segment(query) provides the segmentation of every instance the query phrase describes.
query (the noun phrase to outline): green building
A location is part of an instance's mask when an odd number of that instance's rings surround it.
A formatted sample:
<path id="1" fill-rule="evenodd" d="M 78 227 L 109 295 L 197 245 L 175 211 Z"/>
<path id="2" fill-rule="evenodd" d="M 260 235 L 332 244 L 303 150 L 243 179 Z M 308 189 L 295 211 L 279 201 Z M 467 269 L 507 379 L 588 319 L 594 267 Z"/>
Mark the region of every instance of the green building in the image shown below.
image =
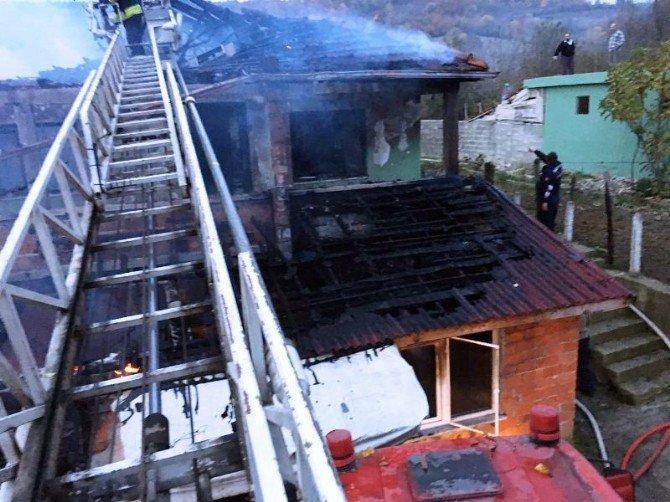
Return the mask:
<path id="1" fill-rule="evenodd" d="M 606 82 L 607 72 L 596 72 L 579 74 L 543 77 L 526 80 L 524 84 L 525 88 L 538 90 L 543 94 L 544 114 L 543 148 L 545 152 L 555 151 L 567 169 L 593 174 L 609 171 L 614 176 L 632 176 L 639 178 L 643 157 L 641 150 L 636 153 L 637 140 L 625 123 L 612 121 L 602 116 L 599 104 L 607 92 Z"/>

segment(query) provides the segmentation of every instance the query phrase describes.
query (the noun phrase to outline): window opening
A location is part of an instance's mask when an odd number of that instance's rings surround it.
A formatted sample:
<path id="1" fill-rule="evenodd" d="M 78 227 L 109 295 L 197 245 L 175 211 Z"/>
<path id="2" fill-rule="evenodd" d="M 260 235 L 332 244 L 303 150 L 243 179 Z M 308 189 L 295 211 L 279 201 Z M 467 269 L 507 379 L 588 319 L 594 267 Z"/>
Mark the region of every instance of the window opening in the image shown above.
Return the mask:
<path id="1" fill-rule="evenodd" d="M 494 414 L 495 436 L 499 431 L 499 359 L 500 353 L 495 334 L 489 331 L 465 336 L 448 338 L 427 344 L 410 347 L 401 350 L 401 354 L 413 369 L 428 399 L 430 413 L 422 425 L 429 427 L 437 425 L 450 425 L 467 429 L 472 429 L 457 422 Z"/>
<path id="2" fill-rule="evenodd" d="M 295 112 L 290 114 L 290 122 L 293 175 L 294 181 L 308 181 L 326 179 L 338 179 L 362 176 L 366 175 L 365 151 L 366 135 L 364 110 L 339 110 L 337 111 L 324 111 Z"/>
<path id="3" fill-rule="evenodd" d="M 577 114 L 589 114 L 590 101 L 590 97 L 588 96 L 580 96 L 578 97 L 577 98 Z"/>

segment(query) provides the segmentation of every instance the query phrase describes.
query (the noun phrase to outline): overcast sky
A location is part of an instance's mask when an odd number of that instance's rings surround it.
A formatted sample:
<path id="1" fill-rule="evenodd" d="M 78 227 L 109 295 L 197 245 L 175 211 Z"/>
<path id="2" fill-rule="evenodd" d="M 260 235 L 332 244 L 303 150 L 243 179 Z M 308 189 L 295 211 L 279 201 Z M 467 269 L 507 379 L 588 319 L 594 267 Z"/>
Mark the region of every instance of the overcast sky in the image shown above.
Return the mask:
<path id="1" fill-rule="evenodd" d="M 35 77 L 41 71 L 48 70 L 54 67 L 74 67 L 84 62 L 84 58 L 95 59 L 101 55 L 102 49 L 94 40 L 88 29 L 88 19 L 83 5 L 70 5 L 66 8 L 62 5 L 55 5 L 51 2 L 23 2 L 0 0 L 0 79 L 9 79 L 19 77 Z"/>
<path id="2" fill-rule="evenodd" d="M 102 55 L 102 48 L 93 38 L 88 30 L 88 20 L 82 0 L 0 0 L 0 79 L 9 79 L 19 77 L 35 77 L 40 72 L 56 67 L 75 67 L 83 62 L 84 58 L 97 59 Z M 617 0 L 603 0 L 603 3 L 613 3 Z M 65 9 L 63 3 L 69 4 Z"/>

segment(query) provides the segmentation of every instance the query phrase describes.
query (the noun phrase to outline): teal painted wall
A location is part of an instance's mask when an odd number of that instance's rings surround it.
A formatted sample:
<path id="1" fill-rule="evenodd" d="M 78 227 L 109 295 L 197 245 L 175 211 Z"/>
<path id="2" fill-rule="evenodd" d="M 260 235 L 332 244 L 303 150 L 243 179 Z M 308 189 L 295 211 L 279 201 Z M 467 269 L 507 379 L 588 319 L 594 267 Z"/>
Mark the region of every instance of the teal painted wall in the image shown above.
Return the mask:
<path id="1" fill-rule="evenodd" d="M 590 174 L 595 174 L 607 171 L 616 176 L 631 177 L 631 162 L 634 156 L 637 142 L 635 137 L 625 123 L 612 121 L 602 116 L 599 104 L 608 91 L 605 84 L 606 72 L 538 78 L 525 81 L 526 88 L 544 88 L 544 115 L 543 151 L 556 151 L 565 168 Z M 577 114 L 577 97 L 589 96 L 589 114 Z M 634 173 L 635 179 L 640 176 L 642 153 L 638 152 Z"/>
<path id="2" fill-rule="evenodd" d="M 367 163 L 368 175 L 371 181 L 417 180 L 421 178 L 421 153 L 420 122 L 417 121 L 414 125 L 406 130 L 407 140 L 407 147 L 404 151 L 399 148 L 399 139 L 390 140 L 389 144 L 391 148 L 389 158 L 385 164 L 380 166 L 373 161 L 373 149 L 369 146 L 367 153 Z"/>

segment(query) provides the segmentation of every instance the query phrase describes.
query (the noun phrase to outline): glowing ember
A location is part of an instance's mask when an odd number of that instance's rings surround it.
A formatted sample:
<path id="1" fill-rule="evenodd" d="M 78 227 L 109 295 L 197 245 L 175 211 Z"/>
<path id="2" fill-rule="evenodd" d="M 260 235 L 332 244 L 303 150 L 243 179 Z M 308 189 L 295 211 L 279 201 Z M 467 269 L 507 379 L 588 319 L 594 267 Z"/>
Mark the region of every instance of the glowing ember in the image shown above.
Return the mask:
<path id="1" fill-rule="evenodd" d="M 135 366 L 131 363 L 129 362 L 124 368 L 124 373 L 129 375 L 132 374 L 136 374 L 140 371 L 140 367 L 139 366 Z"/>

